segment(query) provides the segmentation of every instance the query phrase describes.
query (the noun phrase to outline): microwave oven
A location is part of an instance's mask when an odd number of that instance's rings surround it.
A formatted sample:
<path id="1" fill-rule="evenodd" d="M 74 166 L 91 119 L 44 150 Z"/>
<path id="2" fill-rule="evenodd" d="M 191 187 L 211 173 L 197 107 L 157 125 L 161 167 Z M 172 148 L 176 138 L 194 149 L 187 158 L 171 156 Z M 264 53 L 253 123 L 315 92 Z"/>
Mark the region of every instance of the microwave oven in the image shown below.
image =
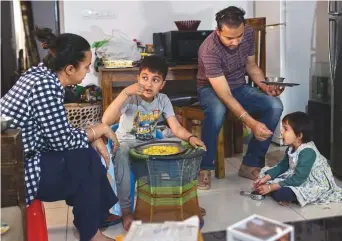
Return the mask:
<path id="1" fill-rule="evenodd" d="M 193 64 L 198 62 L 198 50 L 203 41 L 214 31 L 212 30 L 201 30 L 197 31 L 171 31 L 160 33 L 153 33 L 153 44 L 155 48 L 155 54 L 163 57 L 168 62 L 175 64 Z"/>

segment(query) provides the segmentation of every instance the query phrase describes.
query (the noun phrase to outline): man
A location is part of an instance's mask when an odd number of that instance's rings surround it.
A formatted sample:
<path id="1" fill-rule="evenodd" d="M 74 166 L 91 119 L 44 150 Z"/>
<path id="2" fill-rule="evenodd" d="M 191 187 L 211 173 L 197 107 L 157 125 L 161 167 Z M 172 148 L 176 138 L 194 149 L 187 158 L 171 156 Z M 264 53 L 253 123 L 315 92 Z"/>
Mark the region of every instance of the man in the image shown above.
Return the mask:
<path id="1" fill-rule="evenodd" d="M 199 48 L 198 57 L 198 64 L 197 85 L 201 108 L 204 110 L 205 116 L 202 125 L 202 139 L 207 147 L 207 152 L 202 161 L 199 179 L 199 189 L 210 189 L 210 183 L 202 182 L 201 176 L 209 176 L 209 170 L 214 170 L 214 162 L 216 154 L 217 140 L 218 134 L 223 122 L 226 111 L 232 111 L 235 116 L 247 126 L 251 129 L 254 135 L 249 144 L 247 152 L 243 159 L 243 162 L 239 170 L 239 175 L 250 179 L 255 180 L 264 164 L 265 160 L 265 155 L 271 142 L 271 137 L 280 119 L 283 109 L 281 101 L 277 97 L 284 89 L 271 87 L 262 83 L 265 78 L 264 74 L 260 68 L 255 64 L 255 40 L 254 31 L 251 26 L 245 25 L 244 10 L 231 6 L 216 13 L 217 29 L 209 35 Z M 246 84 L 245 76 L 246 72 L 258 88 L 252 87 Z M 253 118 L 249 113 L 258 114 L 258 120 Z"/>

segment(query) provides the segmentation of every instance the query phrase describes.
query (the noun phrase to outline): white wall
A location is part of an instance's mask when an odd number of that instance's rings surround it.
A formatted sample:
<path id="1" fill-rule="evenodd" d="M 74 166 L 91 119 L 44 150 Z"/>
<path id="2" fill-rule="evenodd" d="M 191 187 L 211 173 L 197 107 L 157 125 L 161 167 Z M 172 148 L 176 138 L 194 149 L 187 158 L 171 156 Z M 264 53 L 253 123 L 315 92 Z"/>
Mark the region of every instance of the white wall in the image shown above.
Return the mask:
<path id="1" fill-rule="evenodd" d="M 231 5 L 242 7 L 246 12 L 247 17 L 253 17 L 253 2 L 248 0 L 236 1 L 231 1 L 226 1 L 158 1 L 108 1 L 104 2 L 98 1 L 84 1 L 81 5 L 79 1 L 64 1 L 61 14 L 64 32 L 69 32 L 78 34 L 84 37 L 91 43 L 95 41 L 101 40 L 104 34 L 111 34 L 112 29 L 117 29 L 122 31 L 133 39 L 136 38 L 144 44 L 152 43 L 152 34 L 155 32 L 161 32 L 173 30 L 177 30 L 176 26 L 173 21 L 178 20 L 201 20 L 198 30 L 203 30 L 214 29 L 215 25 L 215 13 L 222 9 Z M 114 15 L 114 19 L 91 19 L 83 17 L 82 13 L 84 10 L 103 11 L 111 11 Z M 96 74 L 92 69 L 83 82 L 84 85 L 91 83 L 99 84 Z"/>

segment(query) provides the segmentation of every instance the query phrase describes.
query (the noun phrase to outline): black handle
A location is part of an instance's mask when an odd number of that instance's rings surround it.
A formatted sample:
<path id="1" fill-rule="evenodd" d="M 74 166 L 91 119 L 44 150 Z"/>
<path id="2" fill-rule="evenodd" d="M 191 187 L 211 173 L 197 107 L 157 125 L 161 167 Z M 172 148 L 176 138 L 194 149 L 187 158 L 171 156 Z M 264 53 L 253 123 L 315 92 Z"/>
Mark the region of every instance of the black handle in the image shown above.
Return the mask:
<path id="1" fill-rule="evenodd" d="M 337 33 L 336 29 L 337 25 L 337 20 L 334 18 L 329 18 L 329 32 L 328 36 L 329 52 L 330 72 L 332 81 L 334 81 L 335 76 L 336 64 L 335 66 L 336 60 L 336 47 Z"/>

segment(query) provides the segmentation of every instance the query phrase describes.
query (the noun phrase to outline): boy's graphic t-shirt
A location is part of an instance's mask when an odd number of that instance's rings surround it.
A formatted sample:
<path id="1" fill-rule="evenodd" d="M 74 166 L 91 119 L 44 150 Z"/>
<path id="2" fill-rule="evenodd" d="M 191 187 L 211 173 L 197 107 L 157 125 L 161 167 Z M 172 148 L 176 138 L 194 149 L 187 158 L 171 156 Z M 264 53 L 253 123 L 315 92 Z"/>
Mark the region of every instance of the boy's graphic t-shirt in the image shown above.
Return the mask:
<path id="1" fill-rule="evenodd" d="M 156 138 L 156 129 L 157 123 L 170 117 L 175 116 L 173 108 L 170 100 L 165 94 L 159 93 L 152 102 L 147 102 L 143 100 L 140 96 L 134 95 L 129 97 L 124 105 L 121 110 L 121 114 L 122 114 L 120 118 L 119 127 L 116 132 L 117 138 L 120 140 L 133 140 L 131 139 L 148 140 Z"/>

